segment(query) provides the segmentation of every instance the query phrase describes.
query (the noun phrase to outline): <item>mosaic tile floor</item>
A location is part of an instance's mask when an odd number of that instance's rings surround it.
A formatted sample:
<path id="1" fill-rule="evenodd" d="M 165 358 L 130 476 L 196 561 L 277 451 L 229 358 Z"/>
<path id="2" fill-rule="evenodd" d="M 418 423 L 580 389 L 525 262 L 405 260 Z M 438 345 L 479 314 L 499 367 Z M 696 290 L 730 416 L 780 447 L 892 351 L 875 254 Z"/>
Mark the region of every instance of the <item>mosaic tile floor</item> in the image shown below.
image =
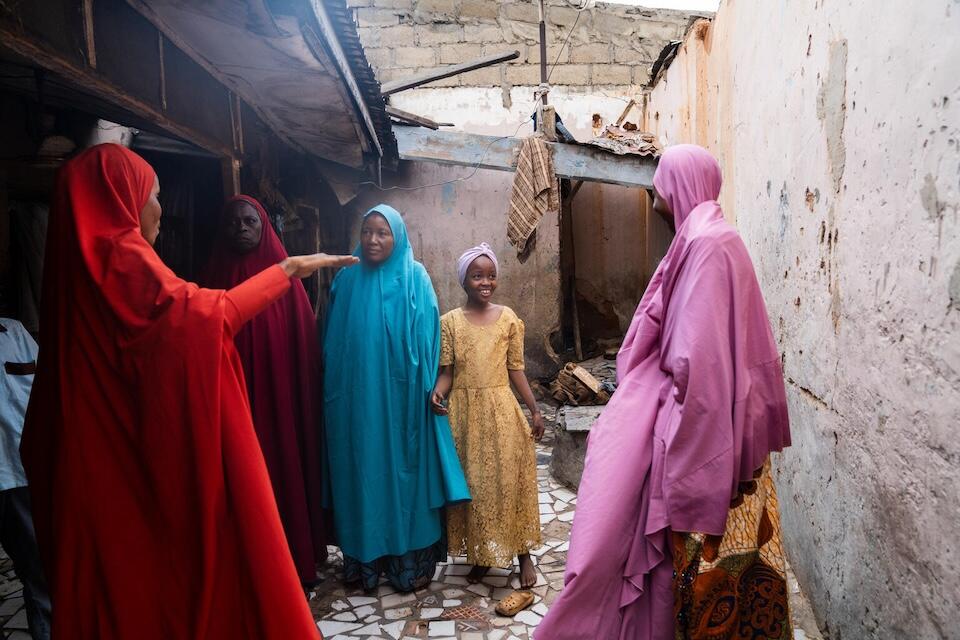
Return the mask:
<path id="1" fill-rule="evenodd" d="M 492 569 L 481 584 L 469 585 L 465 577 L 470 569 L 463 558 L 451 558 L 438 568 L 432 583 L 422 590 L 409 594 L 397 594 L 390 586 L 383 584 L 373 593 L 346 589 L 341 582 L 342 555 L 331 547 L 331 561 L 324 574 L 325 580 L 310 596 L 310 606 L 326 640 L 531 640 L 533 632 L 562 588 L 571 526 L 577 503 L 576 494 L 550 478 L 548 466 L 552 449 L 555 408 L 543 406 L 547 431 L 543 441 L 537 447 L 539 498 L 544 545 L 533 553 L 538 575 L 534 605 L 511 619 L 495 614 L 496 603 L 520 585 L 516 567 L 511 570 Z M 29 640 L 21 586 L 14 574 L 11 562 L 0 549 L 0 633 L 4 639 Z M 795 613 L 796 640 L 817 640 L 821 637 L 812 620 L 812 612 L 791 575 L 791 607 Z M 807 612 L 803 620 L 797 619 L 797 612 Z"/>
<path id="2" fill-rule="evenodd" d="M 497 602 L 519 586 L 518 570 L 492 569 L 481 584 L 472 585 L 465 578 L 471 567 L 464 558 L 449 558 L 447 563 L 438 567 L 432 583 L 422 590 L 409 594 L 397 594 L 389 585 L 381 584 L 377 592 L 371 594 L 345 589 L 340 581 L 342 559 L 339 554 L 333 555 L 324 583 L 314 592 L 311 607 L 326 640 L 378 639 L 405 640 L 528 640 L 562 587 L 570 529 L 576 506 L 576 495 L 549 477 L 548 466 L 552 441 L 553 408 L 545 408 L 548 427 L 544 441 L 537 446 L 539 497 L 544 546 L 532 552 L 539 580 L 534 588 L 535 604 L 513 618 L 500 617 L 495 611 Z"/>

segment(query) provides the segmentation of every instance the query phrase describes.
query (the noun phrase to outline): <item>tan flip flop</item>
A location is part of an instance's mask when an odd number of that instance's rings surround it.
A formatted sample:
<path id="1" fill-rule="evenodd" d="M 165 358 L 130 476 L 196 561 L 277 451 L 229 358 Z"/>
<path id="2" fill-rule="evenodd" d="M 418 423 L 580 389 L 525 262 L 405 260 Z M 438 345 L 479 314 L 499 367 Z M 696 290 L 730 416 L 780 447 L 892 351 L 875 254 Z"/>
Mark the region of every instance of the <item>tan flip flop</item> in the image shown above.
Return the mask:
<path id="1" fill-rule="evenodd" d="M 500 616 L 513 617 L 534 603 L 534 594 L 530 591 L 515 590 L 509 595 L 497 604 L 496 611 Z"/>

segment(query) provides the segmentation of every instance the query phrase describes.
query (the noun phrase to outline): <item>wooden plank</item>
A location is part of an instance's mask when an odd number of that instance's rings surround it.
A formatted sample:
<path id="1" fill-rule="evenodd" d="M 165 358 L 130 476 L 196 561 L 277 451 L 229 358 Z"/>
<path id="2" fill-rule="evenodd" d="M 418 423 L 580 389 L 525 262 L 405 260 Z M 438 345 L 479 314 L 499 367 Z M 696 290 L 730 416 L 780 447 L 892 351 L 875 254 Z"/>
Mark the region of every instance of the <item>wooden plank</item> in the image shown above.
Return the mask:
<path id="1" fill-rule="evenodd" d="M 505 171 L 515 171 L 515 157 L 521 142 L 520 138 L 487 136 L 451 131 L 436 131 L 419 128 L 397 127 L 394 131 L 398 144 L 401 159 Z M 587 146 L 561 143 L 547 143 L 552 148 L 555 168 L 558 177 L 584 181 L 614 184 L 631 187 L 651 188 L 657 162 L 655 158 L 626 155 L 620 156 Z"/>
<path id="2" fill-rule="evenodd" d="M 384 83 L 381 87 L 381 95 L 386 96 L 446 78 L 519 58 L 519 50 L 486 56 L 467 62 L 449 66 L 405 79 Z"/>
<path id="3" fill-rule="evenodd" d="M 440 124 L 432 120 L 388 105 L 385 108 L 387 114 L 394 118 L 403 122 L 435 130 L 439 129 Z"/>

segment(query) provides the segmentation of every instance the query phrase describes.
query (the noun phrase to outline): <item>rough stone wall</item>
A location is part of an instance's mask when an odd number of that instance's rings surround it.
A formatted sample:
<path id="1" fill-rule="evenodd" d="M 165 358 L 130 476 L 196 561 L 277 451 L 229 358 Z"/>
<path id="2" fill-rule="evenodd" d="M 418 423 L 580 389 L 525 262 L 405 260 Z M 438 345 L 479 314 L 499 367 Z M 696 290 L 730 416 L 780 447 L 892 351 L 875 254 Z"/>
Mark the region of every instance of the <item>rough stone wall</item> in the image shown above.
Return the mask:
<path id="1" fill-rule="evenodd" d="M 463 62 L 488 54 L 518 49 L 520 58 L 512 62 L 432 83 L 432 87 L 487 87 L 532 86 L 539 84 L 539 19 L 537 3 L 527 0 L 500 1 L 494 0 L 348 0 L 355 9 L 360 36 L 368 58 L 382 83 L 441 66 Z M 689 12 L 633 7 L 600 3 L 580 14 L 566 2 L 554 0 L 548 3 L 548 65 L 557 62 L 550 79 L 552 84 L 585 87 L 635 86 L 647 83 L 651 65 L 668 42 L 682 37 L 691 19 Z M 569 45 L 560 52 L 560 45 L 569 32 Z"/>
<path id="2" fill-rule="evenodd" d="M 785 534 L 792 563 L 826 633 L 833 639 L 955 638 L 960 586 L 957 524 L 960 520 L 960 184 L 960 7 L 955 0 L 931 0 L 906 6 L 895 0 L 858 0 L 844 3 L 741 0 L 724 2 L 713 25 L 698 25 L 651 99 L 647 122 L 668 142 L 699 142 L 719 156 L 725 177 L 721 203 L 738 226 L 752 254 L 781 350 L 788 389 L 794 445 L 776 461 Z"/>

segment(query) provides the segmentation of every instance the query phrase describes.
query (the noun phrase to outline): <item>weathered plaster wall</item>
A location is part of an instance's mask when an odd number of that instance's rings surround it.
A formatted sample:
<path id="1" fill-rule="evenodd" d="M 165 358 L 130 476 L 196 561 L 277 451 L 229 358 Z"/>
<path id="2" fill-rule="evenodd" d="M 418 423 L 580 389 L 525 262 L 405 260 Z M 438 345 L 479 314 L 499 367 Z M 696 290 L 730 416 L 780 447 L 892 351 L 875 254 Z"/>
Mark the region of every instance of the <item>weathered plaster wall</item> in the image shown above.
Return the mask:
<path id="1" fill-rule="evenodd" d="M 502 173 L 483 170 L 467 181 L 413 191 L 366 191 L 351 205 L 355 220 L 359 221 L 360 215 L 384 201 L 403 213 L 416 258 L 424 264 L 432 278 L 442 313 L 463 304 L 465 296 L 457 280 L 456 260 L 463 251 L 484 241 L 489 243 L 497 254 L 501 269 L 496 301 L 514 309 L 526 324 L 526 351 L 528 372 L 535 377 L 551 374 L 556 369 L 545 340 L 558 328 L 560 295 L 559 252 L 559 229 L 557 216 L 545 218 L 538 227 L 536 246 L 525 263 L 518 263 L 515 249 L 508 244 L 506 237 L 506 210 L 511 184 Z M 396 182 L 406 186 L 435 184 L 469 174 L 471 169 L 446 167 L 424 163 L 405 163 Z M 359 238 L 359 225 L 355 223 L 353 237 Z"/>
<path id="2" fill-rule="evenodd" d="M 699 142 L 719 155 L 726 179 L 721 199 L 729 218 L 735 219 L 752 254 L 783 355 L 795 444 L 777 461 L 785 532 L 793 565 L 828 635 L 833 639 L 955 638 L 960 586 L 957 527 L 960 518 L 960 246 L 960 5 L 955 0 L 816 2 L 725 0 L 713 24 L 693 33 L 652 98 L 647 122 L 668 142 Z"/>

